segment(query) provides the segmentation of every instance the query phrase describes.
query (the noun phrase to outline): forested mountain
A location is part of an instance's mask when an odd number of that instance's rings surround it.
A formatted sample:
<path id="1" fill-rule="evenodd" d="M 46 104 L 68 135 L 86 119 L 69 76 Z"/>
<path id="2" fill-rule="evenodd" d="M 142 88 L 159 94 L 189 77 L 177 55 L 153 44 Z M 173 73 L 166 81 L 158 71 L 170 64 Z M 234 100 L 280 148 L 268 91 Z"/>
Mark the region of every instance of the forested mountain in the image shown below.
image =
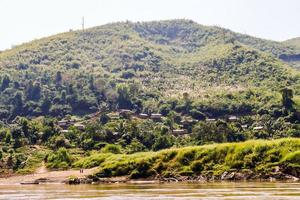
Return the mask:
<path id="1" fill-rule="evenodd" d="M 299 177 L 299 140 L 291 137 L 300 137 L 300 102 L 298 60 L 299 51 L 296 40 L 281 43 L 252 37 L 218 27 L 203 26 L 188 20 L 171 20 L 167 21 L 136 23 L 129 22 L 108 24 L 84 30 L 72 31 L 33 41 L 0 53 L 0 144 L 0 175 L 13 172 L 24 173 L 33 173 L 43 162 L 49 169 L 86 168 L 100 166 L 97 176 L 101 177 L 120 176 L 124 175 L 136 178 L 152 176 L 154 171 L 164 177 L 192 176 L 199 173 L 218 175 L 224 173 L 238 171 L 247 174 L 249 169 L 253 175 L 272 173 L 278 168 L 284 172 Z M 258 139 L 273 139 L 289 137 L 290 138 L 270 142 L 262 141 L 219 145 L 210 145 L 198 148 L 190 147 L 153 153 L 162 149 L 214 143 L 235 142 Z M 147 153 L 132 154 L 143 151 L 152 151 Z"/>
<path id="2" fill-rule="evenodd" d="M 1 119 L 14 119 L 17 115 L 30 116 L 48 115 L 55 116 L 63 116 L 67 114 L 82 115 L 98 111 L 104 104 L 110 111 L 122 108 L 132 109 L 136 112 L 160 112 L 166 107 L 179 107 L 187 95 L 193 102 L 193 108 L 210 116 L 240 112 L 251 112 L 280 105 L 280 89 L 288 87 L 294 90 L 296 102 L 299 94 L 299 72 L 287 63 L 282 62 L 279 58 L 285 55 L 297 55 L 297 47 L 288 43 L 282 43 L 265 40 L 237 33 L 218 27 L 203 26 L 189 20 L 172 20 L 166 21 L 135 23 L 128 22 L 108 24 L 84 30 L 72 31 L 33 41 L 0 53 L 1 82 L 0 115 Z"/>

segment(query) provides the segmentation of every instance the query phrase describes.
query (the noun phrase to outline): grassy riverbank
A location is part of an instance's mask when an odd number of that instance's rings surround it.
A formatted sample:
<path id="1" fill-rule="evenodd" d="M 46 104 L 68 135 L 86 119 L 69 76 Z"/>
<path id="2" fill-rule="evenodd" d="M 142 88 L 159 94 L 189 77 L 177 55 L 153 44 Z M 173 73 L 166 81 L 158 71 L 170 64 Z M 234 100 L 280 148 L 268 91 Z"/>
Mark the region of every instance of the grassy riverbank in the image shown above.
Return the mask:
<path id="1" fill-rule="evenodd" d="M 91 183 L 92 181 L 111 182 L 126 182 L 135 179 L 139 179 L 163 181 L 182 180 L 180 181 L 209 180 L 240 180 L 275 179 L 279 180 L 290 179 L 296 180 L 300 178 L 300 139 L 294 138 L 284 138 L 286 139 L 268 140 L 254 140 L 238 143 L 228 143 L 167 149 L 155 152 L 142 152 L 131 154 L 124 154 L 109 148 L 105 148 L 99 151 L 94 151 L 86 152 L 84 156 L 78 149 L 60 149 L 55 152 L 45 149 L 42 151 L 42 147 L 36 147 L 29 159 L 36 162 L 28 162 L 23 169 L 19 170 L 12 174 L 10 178 L 0 180 L 4 183 L 8 182 L 18 183 L 26 181 L 34 181 L 42 179 L 46 182 L 64 182 L 73 179 L 83 183 Z M 36 155 L 36 151 L 48 152 L 47 159 Z M 79 173 L 78 168 L 85 169 L 83 174 Z M 24 173 L 28 175 L 20 175 Z"/>
<path id="2" fill-rule="evenodd" d="M 99 166 L 99 170 L 96 174 L 97 177 L 129 176 L 131 178 L 166 177 L 191 176 L 200 176 L 198 175 L 219 177 L 226 172 L 230 173 L 233 172 L 244 174 L 252 174 L 252 176 L 263 175 L 280 172 L 289 174 L 298 177 L 300 173 L 300 139 L 291 138 L 268 141 L 264 140 L 256 140 L 239 143 L 214 144 L 210 145 L 186 147 L 182 148 L 164 150 L 156 152 L 149 152 L 130 154 L 94 153 L 73 163 L 73 167 L 88 168 Z"/>

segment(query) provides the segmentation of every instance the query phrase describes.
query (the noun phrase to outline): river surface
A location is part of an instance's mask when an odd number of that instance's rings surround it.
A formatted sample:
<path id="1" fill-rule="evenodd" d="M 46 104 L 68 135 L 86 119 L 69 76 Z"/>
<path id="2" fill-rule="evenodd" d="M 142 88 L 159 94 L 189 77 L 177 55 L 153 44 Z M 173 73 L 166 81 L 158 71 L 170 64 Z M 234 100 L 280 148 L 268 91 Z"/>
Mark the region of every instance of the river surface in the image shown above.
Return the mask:
<path id="1" fill-rule="evenodd" d="M 212 200 L 261 200 L 300 200 L 300 183 L 269 183 L 264 182 L 238 183 L 230 183 L 203 183 L 199 184 L 179 183 L 166 183 L 160 184 L 156 183 L 114 184 L 90 185 L 71 185 L 57 184 L 23 185 L 0 185 L 0 200 L 21 199 L 21 200 L 50 199 L 102 199 L 113 199 L 140 200 L 161 199 L 165 200 L 172 199 L 189 199 Z"/>

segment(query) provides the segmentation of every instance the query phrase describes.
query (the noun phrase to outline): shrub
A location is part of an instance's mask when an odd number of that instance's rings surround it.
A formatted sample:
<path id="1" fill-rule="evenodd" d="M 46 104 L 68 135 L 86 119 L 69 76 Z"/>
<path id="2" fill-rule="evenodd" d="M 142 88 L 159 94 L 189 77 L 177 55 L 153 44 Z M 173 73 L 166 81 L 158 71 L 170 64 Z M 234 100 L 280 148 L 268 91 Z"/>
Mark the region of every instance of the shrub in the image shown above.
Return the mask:
<path id="1" fill-rule="evenodd" d="M 184 176 L 192 176 L 194 173 L 189 166 L 187 166 L 183 167 L 179 172 L 179 175 Z"/>
<path id="2" fill-rule="evenodd" d="M 47 157 L 47 167 L 50 168 L 61 169 L 65 169 L 69 167 L 72 161 L 71 157 L 68 152 L 67 149 L 63 148 L 59 148 L 56 152 L 50 153 Z"/>
<path id="3" fill-rule="evenodd" d="M 191 170 L 196 173 L 201 173 L 203 170 L 204 169 L 203 164 L 202 162 L 197 160 L 198 161 L 193 161 L 191 164 Z"/>
<path id="4" fill-rule="evenodd" d="M 169 150 L 167 151 L 162 153 L 163 158 L 161 159 L 165 162 L 167 162 L 175 158 L 177 154 L 177 151 L 173 150 Z"/>
<path id="5" fill-rule="evenodd" d="M 194 159 L 195 155 L 195 150 L 185 150 L 187 151 L 183 151 L 179 152 L 179 153 L 176 158 L 177 158 L 178 161 L 183 165 L 189 165 L 190 162 Z"/>
<path id="6" fill-rule="evenodd" d="M 110 154 L 94 154 L 90 156 L 80 160 L 74 163 L 72 166 L 78 168 L 90 168 L 100 166 L 100 164 L 104 162 L 109 155 Z"/>
<path id="7" fill-rule="evenodd" d="M 150 169 L 151 165 L 150 161 L 146 159 L 144 159 L 140 160 L 140 161 L 136 163 L 135 170 L 133 170 L 130 176 L 132 177 L 130 178 L 144 178 L 148 177 L 152 174 Z"/>
<path id="8" fill-rule="evenodd" d="M 121 76 L 122 78 L 127 79 L 133 78 L 135 75 L 134 71 L 128 70 L 126 71 L 124 71 Z"/>
<path id="9" fill-rule="evenodd" d="M 156 138 L 155 142 L 152 147 L 152 149 L 156 151 L 159 150 L 171 147 L 173 145 L 173 141 L 172 143 L 171 138 L 165 135 L 161 136 L 158 136 L 158 138 Z"/>
<path id="10" fill-rule="evenodd" d="M 295 164 L 300 165 L 300 150 L 297 151 L 289 153 L 283 158 L 282 162 L 284 163 Z"/>
<path id="11" fill-rule="evenodd" d="M 128 146 L 127 145 L 128 153 L 132 153 L 145 151 L 146 147 L 138 140 L 135 138 L 135 140 L 134 138 Z"/>
<path id="12" fill-rule="evenodd" d="M 121 152 L 121 147 L 118 145 L 112 144 L 109 144 L 105 145 L 105 147 L 101 149 L 102 154 L 103 153 L 107 153 L 120 154 Z"/>

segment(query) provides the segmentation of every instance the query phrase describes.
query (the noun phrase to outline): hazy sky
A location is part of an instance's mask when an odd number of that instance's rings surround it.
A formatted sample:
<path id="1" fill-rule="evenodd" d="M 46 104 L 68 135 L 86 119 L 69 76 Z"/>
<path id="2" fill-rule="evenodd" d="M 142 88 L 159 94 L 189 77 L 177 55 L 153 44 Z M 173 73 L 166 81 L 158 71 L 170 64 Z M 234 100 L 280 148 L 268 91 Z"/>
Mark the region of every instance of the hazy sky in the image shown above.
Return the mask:
<path id="1" fill-rule="evenodd" d="M 131 21 L 144 21 L 168 19 L 180 18 L 191 19 L 199 23 L 206 25 L 219 25 L 233 30 L 238 32 L 245 33 L 259 37 L 276 40 L 283 40 L 300 36 L 300 0 L 0 0 L 0 50 L 9 48 L 13 45 L 18 44 L 71 29 L 77 29 L 81 27 L 81 19 L 84 15 L 86 27 L 90 27 L 111 22 L 130 20 Z"/>

